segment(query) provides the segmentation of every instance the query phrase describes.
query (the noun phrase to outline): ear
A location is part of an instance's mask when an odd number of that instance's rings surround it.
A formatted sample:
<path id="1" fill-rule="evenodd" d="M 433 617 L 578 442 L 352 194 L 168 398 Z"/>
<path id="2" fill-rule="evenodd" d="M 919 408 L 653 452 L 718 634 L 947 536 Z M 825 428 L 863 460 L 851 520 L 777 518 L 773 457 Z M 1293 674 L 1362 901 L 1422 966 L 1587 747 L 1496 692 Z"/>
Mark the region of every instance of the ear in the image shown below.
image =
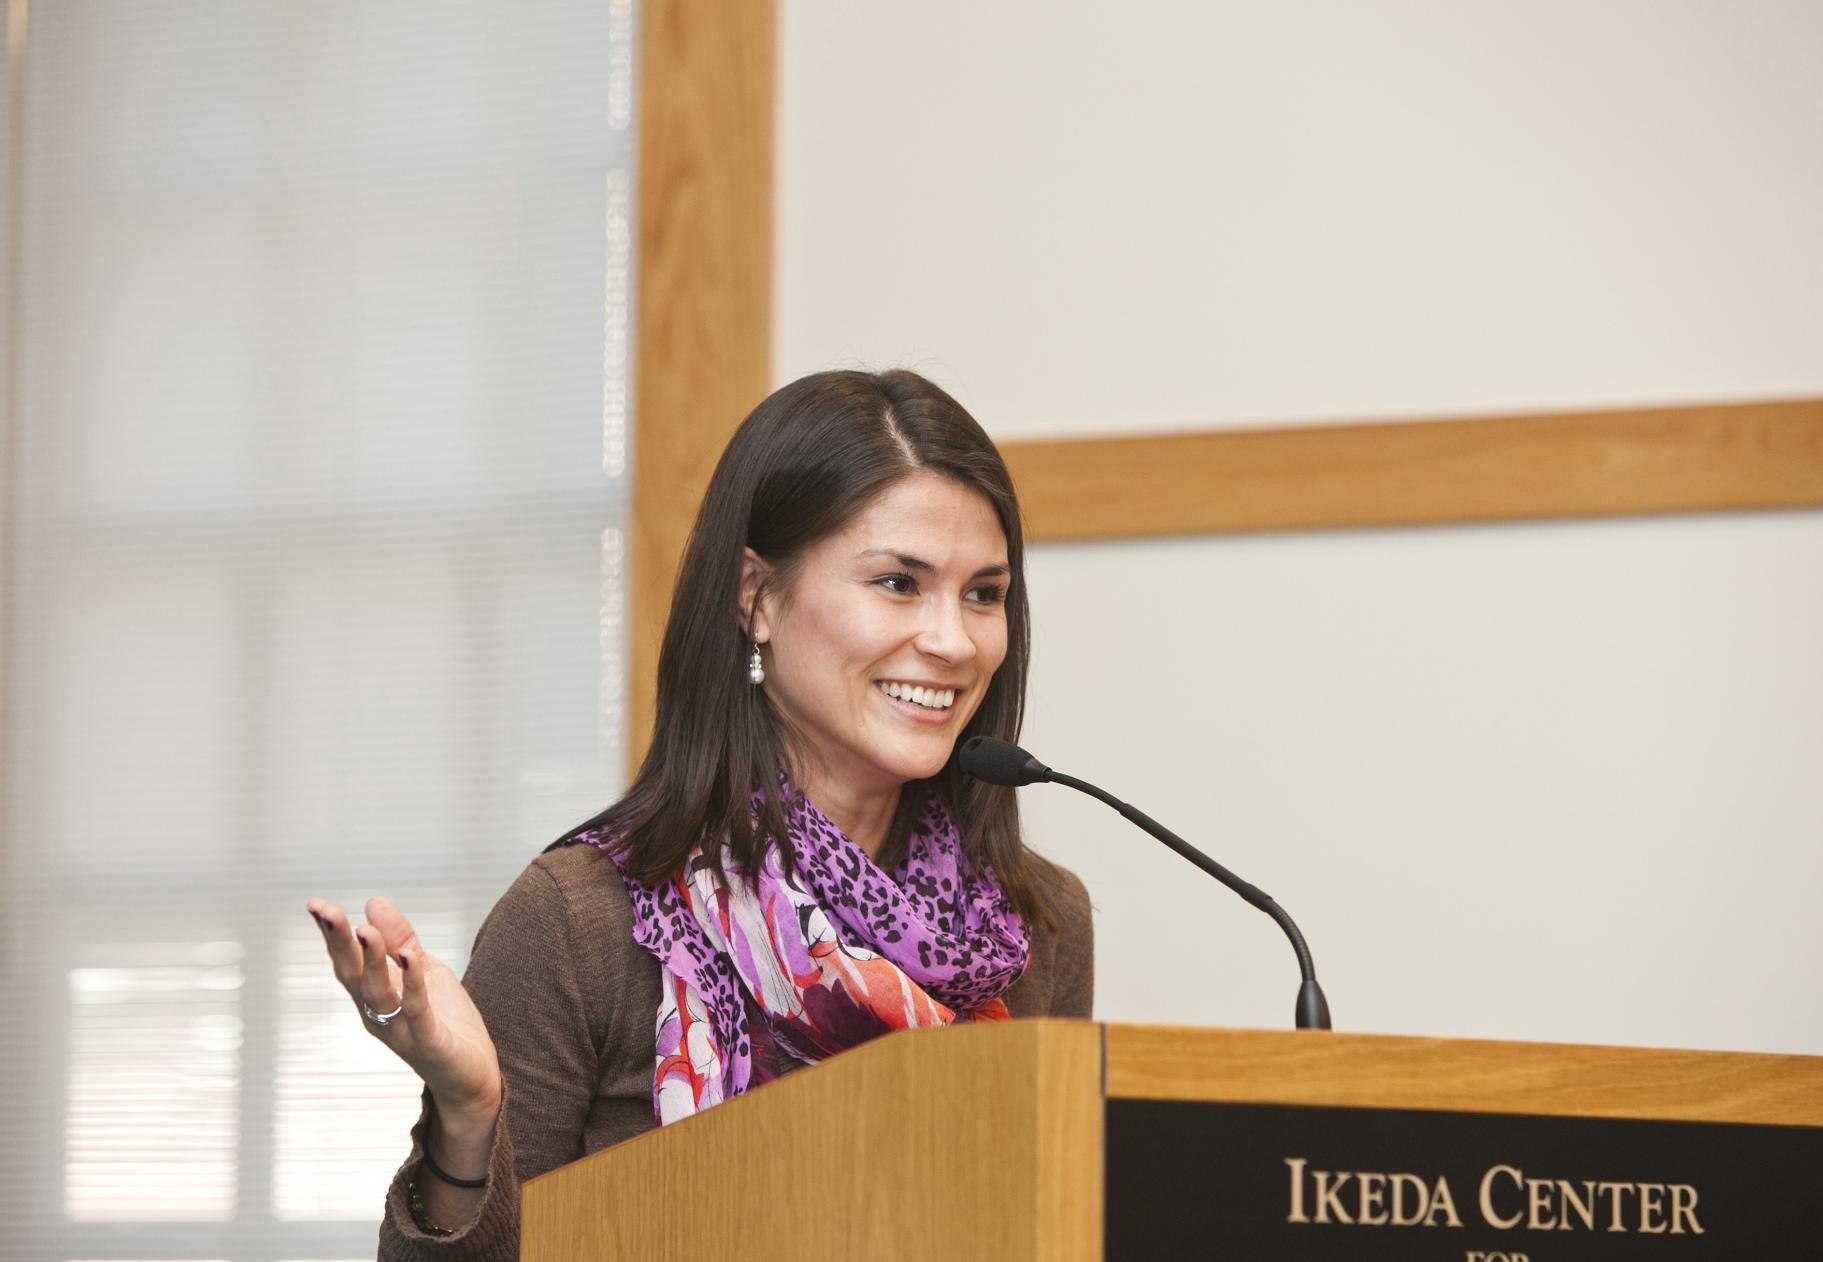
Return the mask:
<path id="1" fill-rule="evenodd" d="M 745 548 L 744 552 L 741 578 L 739 619 L 744 632 L 748 638 L 756 643 L 766 643 L 772 637 L 768 607 L 771 601 L 760 598 L 761 588 L 774 571 L 752 548 Z"/>

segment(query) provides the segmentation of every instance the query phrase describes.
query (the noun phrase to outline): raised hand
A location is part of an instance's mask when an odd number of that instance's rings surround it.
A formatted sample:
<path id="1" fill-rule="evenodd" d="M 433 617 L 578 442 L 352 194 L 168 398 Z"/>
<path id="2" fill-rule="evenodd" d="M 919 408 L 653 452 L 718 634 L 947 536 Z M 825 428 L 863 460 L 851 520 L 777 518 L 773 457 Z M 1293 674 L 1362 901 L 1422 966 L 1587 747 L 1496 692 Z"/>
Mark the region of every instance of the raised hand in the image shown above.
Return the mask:
<path id="1" fill-rule="evenodd" d="M 501 1106 L 501 1077 L 497 1054 L 482 1018 L 457 976 L 437 958 L 425 951 L 407 918 L 389 900 L 374 897 L 365 906 L 366 924 L 356 928 L 340 908 L 322 899 L 311 899 L 306 907 L 321 929 L 337 980 L 348 992 L 370 1033 L 406 1062 L 430 1089 L 437 1106 L 439 1131 L 455 1139 L 491 1134 Z M 437 1149 L 440 1164 L 445 1148 Z"/>

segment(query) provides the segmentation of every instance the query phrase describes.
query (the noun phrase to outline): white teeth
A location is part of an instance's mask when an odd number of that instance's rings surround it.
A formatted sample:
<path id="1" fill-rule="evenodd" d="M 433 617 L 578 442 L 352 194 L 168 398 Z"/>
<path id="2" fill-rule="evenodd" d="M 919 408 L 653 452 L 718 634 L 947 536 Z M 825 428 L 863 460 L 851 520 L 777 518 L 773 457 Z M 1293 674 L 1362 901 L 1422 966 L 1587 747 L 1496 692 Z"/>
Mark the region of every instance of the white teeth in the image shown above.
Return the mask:
<path id="1" fill-rule="evenodd" d="M 891 697 L 932 709 L 947 709 L 954 703 L 956 689 L 934 689 L 891 682 L 884 682 L 879 687 Z"/>

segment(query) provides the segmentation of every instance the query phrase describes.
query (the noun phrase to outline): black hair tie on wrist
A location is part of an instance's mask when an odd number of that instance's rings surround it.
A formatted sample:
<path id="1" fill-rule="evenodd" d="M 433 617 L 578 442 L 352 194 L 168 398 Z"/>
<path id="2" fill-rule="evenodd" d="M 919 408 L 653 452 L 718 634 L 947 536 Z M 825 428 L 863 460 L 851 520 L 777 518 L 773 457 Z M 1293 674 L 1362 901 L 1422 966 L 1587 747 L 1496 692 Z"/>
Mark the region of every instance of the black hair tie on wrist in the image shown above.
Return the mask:
<path id="1" fill-rule="evenodd" d="M 488 1182 L 486 1175 L 481 1178 L 472 1180 L 454 1177 L 440 1168 L 435 1161 L 428 1144 L 424 1151 L 423 1160 L 430 1173 L 446 1184 L 465 1189 L 481 1189 L 486 1187 Z"/>

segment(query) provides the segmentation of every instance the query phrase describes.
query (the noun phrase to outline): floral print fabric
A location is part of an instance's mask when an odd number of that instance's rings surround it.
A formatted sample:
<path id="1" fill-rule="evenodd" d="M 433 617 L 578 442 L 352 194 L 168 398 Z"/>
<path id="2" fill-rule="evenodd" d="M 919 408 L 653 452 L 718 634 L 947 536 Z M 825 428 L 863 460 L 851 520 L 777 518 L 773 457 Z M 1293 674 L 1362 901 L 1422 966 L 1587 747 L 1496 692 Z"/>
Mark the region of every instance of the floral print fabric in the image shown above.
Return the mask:
<path id="1" fill-rule="evenodd" d="M 891 1030 L 1007 1018 L 1001 996 L 1023 973 L 1030 953 L 1026 929 L 989 870 L 970 864 L 945 804 L 933 793 L 913 829 L 905 858 L 889 877 L 802 794 L 786 788 L 788 836 L 794 871 L 785 876 L 777 838 L 767 844 L 756 883 L 724 853 L 725 889 L 698 851 L 676 879 L 650 887 L 623 873 L 635 914 L 634 939 L 661 962 L 662 984 L 658 1011 L 654 1108 L 661 1125 L 691 1115 L 777 1077 L 791 1061 L 811 1064 Z"/>

